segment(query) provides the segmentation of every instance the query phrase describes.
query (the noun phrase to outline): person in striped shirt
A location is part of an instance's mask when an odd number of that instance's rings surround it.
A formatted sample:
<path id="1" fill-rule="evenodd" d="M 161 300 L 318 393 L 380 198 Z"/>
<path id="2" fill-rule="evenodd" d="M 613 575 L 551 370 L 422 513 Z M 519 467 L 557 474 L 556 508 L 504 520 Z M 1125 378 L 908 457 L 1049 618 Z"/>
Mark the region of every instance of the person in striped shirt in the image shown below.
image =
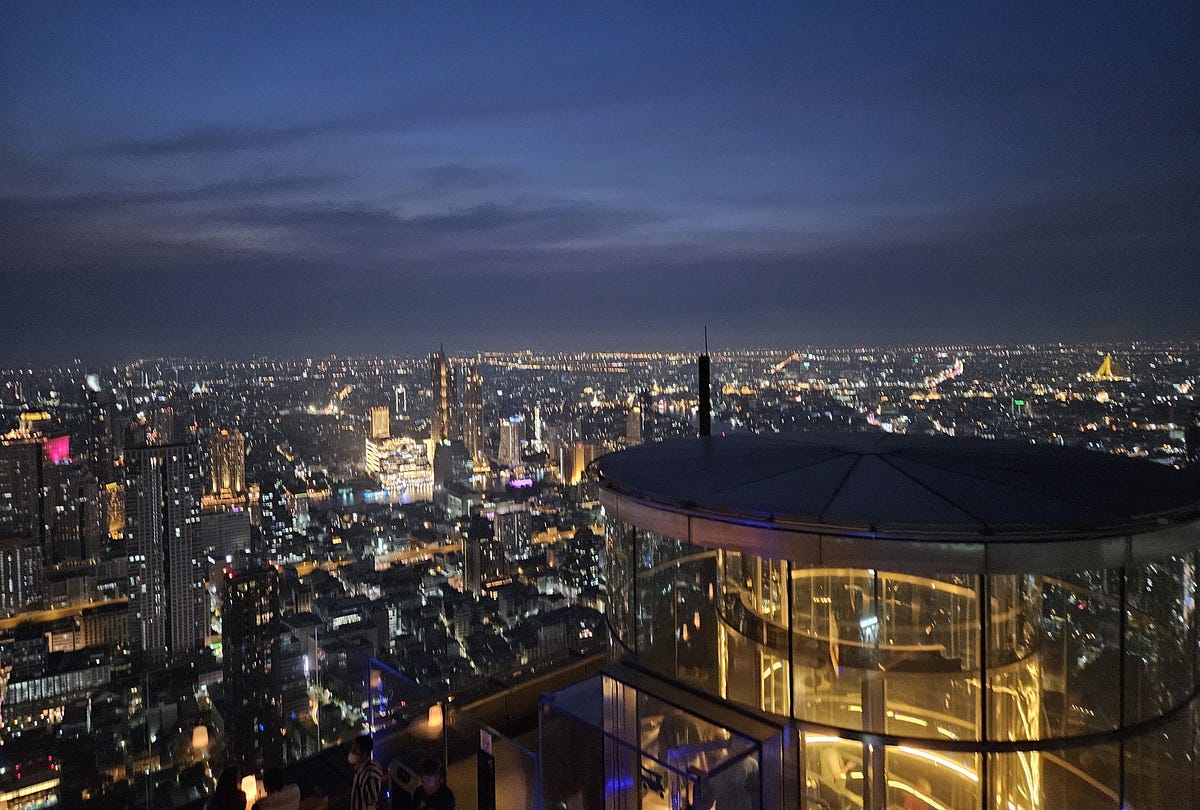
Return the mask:
<path id="1" fill-rule="evenodd" d="M 384 775 L 381 766 L 372 759 L 373 741 L 369 735 L 363 735 L 356 738 L 351 744 L 348 759 L 355 769 L 350 795 L 350 810 L 378 810 L 380 793 Z"/>

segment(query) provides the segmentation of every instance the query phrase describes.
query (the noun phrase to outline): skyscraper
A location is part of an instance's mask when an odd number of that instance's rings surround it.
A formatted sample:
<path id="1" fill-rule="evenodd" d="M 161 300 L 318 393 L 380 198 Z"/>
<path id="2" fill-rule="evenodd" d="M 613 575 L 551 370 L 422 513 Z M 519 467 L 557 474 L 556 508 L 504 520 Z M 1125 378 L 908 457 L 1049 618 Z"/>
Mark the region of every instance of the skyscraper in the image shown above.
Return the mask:
<path id="1" fill-rule="evenodd" d="M 457 389 L 454 368 L 448 361 L 442 349 L 430 356 L 432 407 L 430 421 L 430 436 L 435 445 L 445 440 L 456 438 L 459 427 L 458 418 Z"/>
<path id="2" fill-rule="evenodd" d="M 222 626 L 223 673 L 227 703 L 226 716 L 228 736 L 236 753 L 245 760 L 256 763 L 277 752 L 281 738 L 280 692 L 277 674 L 281 630 L 278 574 L 272 566 L 263 566 L 244 571 L 230 572 L 223 581 Z"/>
<path id="3" fill-rule="evenodd" d="M 85 451 L 94 473 L 102 485 L 115 479 L 114 463 L 117 443 L 116 406 L 112 391 L 101 387 L 97 378 L 93 375 L 89 375 L 85 393 L 88 427 Z"/>
<path id="4" fill-rule="evenodd" d="M 46 563 L 66 563 L 77 562 L 98 556 L 101 550 L 101 541 L 107 529 L 100 500 L 100 488 L 88 465 L 80 463 L 65 463 L 45 466 L 44 508 L 48 533 L 46 543 Z"/>
<path id="5" fill-rule="evenodd" d="M 523 416 L 514 416 L 500 420 L 500 436 L 498 460 L 501 465 L 512 467 L 519 466 L 521 462 L 521 447 L 524 439 L 525 427 Z"/>
<path id="6" fill-rule="evenodd" d="M 189 444 L 128 447 L 125 454 L 126 524 L 125 538 L 129 556 L 131 637 L 151 659 L 186 653 L 201 644 L 206 626 L 203 572 L 196 555 L 199 530 L 201 489 L 197 446 Z"/>
<path id="7" fill-rule="evenodd" d="M 635 403 L 628 411 L 626 419 L 626 440 L 629 445 L 637 445 L 642 443 L 642 413 L 640 405 Z"/>
<path id="8" fill-rule="evenodd" d="M 200 527 L 198 554 L 214 560 L 223 560 L 238 554 L 248 553 L 251 548 L 251 527 L 248 510 L 243 507 L 206 507 L 202 508 Z"/>
<path id="9" fill-rule="evenodd" d="M 500 540 L 496 537 L 493 522 L 483 515 L 477 515 L 471 519 L 464 534 L 464 578 L 467 589 L 471 590 L 476 599 L 480 598 L 483 587 L 503 576 L 505 564 L 503 549 Z"/>
<path id="10" fill-rule="evenodd" d="M 294 516 L 289 505 L 290 494 L 281 480 L 277 480 L 263 487 L 260 497 L 261 529 L 264 547 L 258 551 L 270 555 L 278 554 L 279 550 L 290 541 L 294 526 Z"/>
<path id="11" fill-rule="evenodd" d="M 370 420 L 370 438 L 375 439 L 385 439 L 390 437 L 390 412 L 387 406 L 378 406 L 370 408 L 369 412 Z"/>
<path id="12" fill-rule="evenodd" d="M 462 435 L 464 443 L 472 461 L 478 462 L 482 458 L 483 448 L 483 381 L 476 364 L 468 364 L 463 370 L 462 413 Z"/>
<path id="13" fill-rule="evenodd" d="M 494 523 L 496 537 L 507 561 L 530 556 L 532 540 L 532 527 L 531 516 L 524 503 L 503 503 L 497 505 Z"/>
<path id="14" fill-rule="evenodd" d="M 35 539 L 40 549 L 46 530 L 43 519 L 44 465 L 41 441 L 29 438 L 0 440 L 0 538 L 19 536 Z"/>
<path id="15" fill-rule="evenodd" d="M 238 495 L 246 493 L 245 476 L 245 436 L 238 430 L 220 429 L 212 434 L 210 441 L 210 468 L 208 482 L 209 492 L 214 495 Z"/>
<path id="16" fill-rule="evenodd" d="M 25 535 L 13 535 L 8 537 L 0 536 L 0 616 L 10 616 L 40 606 L 42 599 L 42 550 L 36 538 Z"/>

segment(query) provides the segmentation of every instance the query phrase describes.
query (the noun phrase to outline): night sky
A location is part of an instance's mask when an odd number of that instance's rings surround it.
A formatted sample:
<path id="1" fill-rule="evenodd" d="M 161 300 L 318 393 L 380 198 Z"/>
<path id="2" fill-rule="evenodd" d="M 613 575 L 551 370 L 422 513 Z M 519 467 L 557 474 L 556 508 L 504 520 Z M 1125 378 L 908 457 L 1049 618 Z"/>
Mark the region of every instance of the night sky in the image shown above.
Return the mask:
<path id="1" fill-rule="evenodd" d="M 77 357 L 424 352 L 444 341 L 449 350 L 532 348 L 696 348 L 705 322 L 717 347 L 1197 337 L 1200 331 L 1200 6 L 1193 2 L 1134 4 L 816 4 L 574 3 L 346 3 L 170 4 L 7 2 L 0 17 L 0 366 Z"/>

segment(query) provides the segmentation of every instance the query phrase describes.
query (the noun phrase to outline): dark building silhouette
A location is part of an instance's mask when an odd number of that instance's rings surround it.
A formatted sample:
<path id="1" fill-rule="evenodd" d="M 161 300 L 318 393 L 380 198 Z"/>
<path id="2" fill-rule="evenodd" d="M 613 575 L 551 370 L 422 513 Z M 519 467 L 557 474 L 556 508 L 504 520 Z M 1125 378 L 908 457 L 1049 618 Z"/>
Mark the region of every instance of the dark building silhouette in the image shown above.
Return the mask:
<path id="1" fill-rule="evenodd" d="M 279 658 L 281 646 L 280 602 L 278 573 L 273 567 L 266 565 L 242 571 L 228 571 L 223 581 L 222 620 L 223 682 L 225 695 L 227 732 L 234 754 L 249 765 L 280 758 L 282 735 Z"/>

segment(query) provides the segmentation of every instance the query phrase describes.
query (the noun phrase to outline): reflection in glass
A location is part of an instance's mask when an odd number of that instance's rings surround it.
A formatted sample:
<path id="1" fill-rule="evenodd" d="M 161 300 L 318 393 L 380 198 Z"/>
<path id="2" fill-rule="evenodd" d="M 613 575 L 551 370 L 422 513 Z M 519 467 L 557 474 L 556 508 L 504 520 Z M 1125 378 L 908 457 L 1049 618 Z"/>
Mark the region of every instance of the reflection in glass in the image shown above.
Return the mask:
<path id="1" fill-rule="evenodd" d="M 1194 597 L 1194 567 L 1191 557 L 1173 557 L 1129 566 L 1126 575 L 1125 689 L 1125 724 L 1160 715 L 1186 697 L 1194 689 L 1191 646 Z"/>
<path id="2" fill-rule="evenodd" d="M 773 714 L 827 727 L 827 733 L 803 733 L 804 790 L 814 806 L 978 808 L 985 795 L 996 810 L 1119 808 L 1121 745 L 1107 739 L 1074 748 L 989 754 L 987 771 L 980 769 L 982 754 L 938 751 L 929 742 L 1021 742 L 1104 734 L 1166 713 L 1193 693 L 1199 645 L 1195 633 L 1195 555 L 1170 557 L 1118 569 L 1039 573 L 925 575 L 861 568 L 806 567 L 742 552 L 710 549 L 626 527 L 610 534 L 611 582 L 628 593 L 614 594 L 614 627 L 631 627 L 640 663 L 708 693 Z M 1190 773 L 1196 742 L 1147 733 L 1125 742 L 1126 787 L 1144 799 L 1128 807 L 1181 806 L 1163 803 L 1182 783 L 1163 793 L 1150 778 L 1128 776 L 1137 768 L 1149 769 L 1170 784 Z M 684 773 L 704 773 L 707 766 L 685 732 L 664 761 Z M 906 741 L 877 751 L 837 734 L 837 729 L 893 735 Z M 1174 735 L 1191 731 L 1185 721 Z"/>

